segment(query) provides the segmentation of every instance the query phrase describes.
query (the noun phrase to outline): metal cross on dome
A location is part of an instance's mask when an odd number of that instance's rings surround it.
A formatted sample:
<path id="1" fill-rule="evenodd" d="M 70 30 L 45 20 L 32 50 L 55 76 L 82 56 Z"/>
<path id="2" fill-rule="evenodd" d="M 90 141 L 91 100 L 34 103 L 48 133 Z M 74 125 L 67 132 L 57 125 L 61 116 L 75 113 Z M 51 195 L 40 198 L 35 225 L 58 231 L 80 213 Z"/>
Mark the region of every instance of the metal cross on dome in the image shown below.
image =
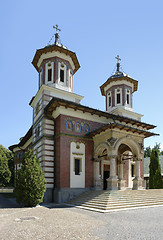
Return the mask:
<path id="1" fill-rule="evenodd" d="M 121 60 L 118 54 L 117 57 L 115 57 L 117 60 L 117 72 L 119 72 L 120 66 L 120 62 Z"/>
<path id="2" fill-rule="evenodd" d="M 117 59 L 117 63 L 120 63 L 118 62 L 122 60 L 120 58 L 118 54 L 117 57 L 114 57 Z"/>
<path id="3" fill-rule="evenodd" d="M 55 29 L 56 29 L 56 33 L 59 33 L 57 32 L 62 30 L 60 28 L 59 30 L 57 23 L 56 25 L 52 27 Z"/>

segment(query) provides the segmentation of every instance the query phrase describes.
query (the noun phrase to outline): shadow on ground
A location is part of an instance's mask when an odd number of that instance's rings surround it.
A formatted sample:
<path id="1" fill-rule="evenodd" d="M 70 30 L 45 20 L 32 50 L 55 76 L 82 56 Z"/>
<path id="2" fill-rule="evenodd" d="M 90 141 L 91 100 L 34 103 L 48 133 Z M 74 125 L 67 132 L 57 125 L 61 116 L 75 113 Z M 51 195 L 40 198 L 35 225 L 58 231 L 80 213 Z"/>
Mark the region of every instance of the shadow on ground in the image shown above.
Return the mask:
<path id="1" fill-rule="evenodd" d="M 10 196 L 10 193 L 4 194 L 6 193 L 0 193 L 0 209 L 7 208 L 20 208 L 20 205 L 17 203 L 15 198 L 11 196 L 13 195 L 11 194 Z"/>

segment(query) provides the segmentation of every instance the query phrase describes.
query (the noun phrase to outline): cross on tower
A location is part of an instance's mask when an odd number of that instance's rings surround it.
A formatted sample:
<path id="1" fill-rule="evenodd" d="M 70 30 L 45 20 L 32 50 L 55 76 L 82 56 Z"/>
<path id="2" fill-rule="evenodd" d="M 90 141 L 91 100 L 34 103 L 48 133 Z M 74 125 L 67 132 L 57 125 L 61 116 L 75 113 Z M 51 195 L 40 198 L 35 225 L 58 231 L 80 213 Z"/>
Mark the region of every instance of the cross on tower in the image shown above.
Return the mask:
<path id="1" fill-rule="evenodd" d="M 55 29 L 56 29 L 56 33 L 59 33 L 57 32 L 62 30 L 60 28 L 59 30 L 57 23 L 56 25 L 52 27 Z"/>
<path id="2" fill-rule="evenodd" d="M 117 59 L 117 63 L 120 63 L 118 62 L 122 60 L 120 58 L 118 54 L 117 57 L 114 57 Z"/>
<path id="3" fill-rule="evenodd" d="M 120 68 L 120 62 L 121 60 L 118 54 L 117 57 L 115 57 L 117 60 L 117 72 L 119 72 Z"/>

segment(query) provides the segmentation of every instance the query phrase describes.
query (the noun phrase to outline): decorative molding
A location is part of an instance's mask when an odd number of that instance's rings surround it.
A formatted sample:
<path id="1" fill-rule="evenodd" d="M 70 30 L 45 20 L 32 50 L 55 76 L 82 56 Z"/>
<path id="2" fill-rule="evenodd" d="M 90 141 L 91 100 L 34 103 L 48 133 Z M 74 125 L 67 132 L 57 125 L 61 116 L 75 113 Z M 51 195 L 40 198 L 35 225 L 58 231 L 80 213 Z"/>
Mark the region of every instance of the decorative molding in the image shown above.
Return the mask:
<path id="1" fill-rule="evenodd" d="M 138 143 L 139 146 L 141 150 L 141 153 L 144 149 L 144 144 L 142 143 Z"/>
<path id="2" fill-rule="evenodd" d="M 117 138 L 112 137 L 106 140 L 111 144 L 109 145 L 113 146 L 117 139 Z"/>
<path id="3" fill-rule="evenodd" d="M 84 153 L 80 153 L 72 152 L 73 155 L 77 155 L 81 156 L 85 154 Z"/>

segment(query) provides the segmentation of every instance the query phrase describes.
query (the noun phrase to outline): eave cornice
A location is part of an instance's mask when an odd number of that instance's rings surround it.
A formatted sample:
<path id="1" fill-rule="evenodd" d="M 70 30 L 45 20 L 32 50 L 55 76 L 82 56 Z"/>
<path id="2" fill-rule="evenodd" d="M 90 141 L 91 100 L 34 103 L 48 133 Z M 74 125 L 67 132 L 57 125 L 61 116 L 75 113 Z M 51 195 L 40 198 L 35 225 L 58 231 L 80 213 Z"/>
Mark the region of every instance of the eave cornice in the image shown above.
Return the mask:
<path id="1" fill-rule="evenodd" d="M 140 135 L 143 135 L 146 139 L 146 137 L 155 136 L 159 136 L 159 134 L 154 133 L 147 131 L 136 128 L 121 124 L 115 123 L 110 123 L 112 124 L 108 124 L 102 127 L 87 134 L 89 137 L 93 137 L 109 129 L 114 129 L 123 130 L 129 132 L 136 133 Z"/>
<path id="2" fill-rule="evenodd" d="M 105 87 L 109 84 L 113 82 L 124 80 L 128 81 L 133 84 L 134 88 L 133 86 L 133 92 L 137 91 L 138 83 L 138 81 L 134 79 L 129 77 L 130 76 L 121 76 L 123 77 L 108 78 L 108 80 L 102 85 L 100 87 L 101 92 L 102 96 L 105 96 Z"/>
<path id="3" fill-rule="evenodd" d="M 136 125 L 136 127 L 141 127 L 146 129 L 147 130 L 155 128 L 156 126 L 142 122 L 138 121 L 134 119 L 129 118 L 113 114 L 88 107 L 73 102 L 58 98 L 52 98 L 52 99 L 49 103 L 45 108 L 44 111 L 47 115 L 51 116 L 54 110 L 55 112 L 56 108 L 61 106 L 67 108 L 73 109 L 75 111 L 81 111 L 84 113 L 89 113 L 92 115 L 97 115 L 101 117 L 104 117 L 108 119 L 112 119 L 114 123 L 117 119 L 119 122 L 123 122 L 126 124 Z"/>
<path id="4" fill-rule="evenodd" d="M 49 52 L 57 51 L 61 53 L 64 53 L 65 55 L 69 55 L 71 58 L 75 66 L 74 72 L 72 73 L 75 73 L 80 67 L 77 57 L 75 53 L 67 49 L 56 45 L 51 45 L 53 46 L 50 46 L 40 49 L 37 50 L 33 59 L 32 63 L 34 67 L 35 67 L 38 72 L 39 70 L 39 69 L 37 65 L 38 62 L 42 54 L 45 54 Z"/>

